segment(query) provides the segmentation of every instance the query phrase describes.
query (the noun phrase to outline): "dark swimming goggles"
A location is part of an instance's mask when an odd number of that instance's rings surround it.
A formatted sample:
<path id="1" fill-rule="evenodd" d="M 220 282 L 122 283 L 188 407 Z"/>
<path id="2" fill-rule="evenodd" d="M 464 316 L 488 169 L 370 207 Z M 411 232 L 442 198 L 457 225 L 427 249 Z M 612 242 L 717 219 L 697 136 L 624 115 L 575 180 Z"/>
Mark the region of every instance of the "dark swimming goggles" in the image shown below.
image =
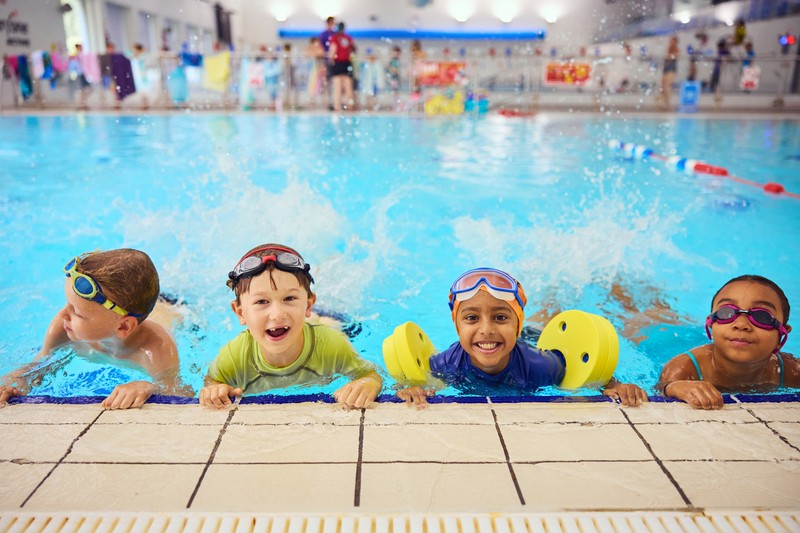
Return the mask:
<path id="1" fill-rule="evenodd" d="M 768 330 L 773 330 L 777 329 L 781 338 L 778 348 L 778 351 L 786 341 L 788 333 L 784 325 L 767 310 L 762 308 L 742 309 L 732 304 L 725 304 L 718 309 L 707 318 L 706 323 L 706 331 L 710 339 L 711 337 L 710 328 L 714 322 L 725 324 L 735 321 L 740 314 L 745 314 L 751 324 L 761 329 Z"/>
<path id="2" fill-rule="evenodd" d="M 81 257 L 75 257 L 65 265 L 64 270 L 66 277 L 71 278 L 73 291 L 83 299 L 97 303 L 121 316 L 131 316 L 139 318 L 145 315 L 130 313 L 120 306 L 112 302 L 108 298 L 102 291 L 98 283 L 89 275 L 78 272 L 77 269 L 80 263 Z"/>
<path id="3" fill-rule="evenodd" d="M 232 290 L 240 279 L 245 276 L 254 276 L 259 274 L 265 270 L 266 266 L 269 262 L 273 262 L 277 269 L 287 272 L 300 272 L 307 276 L 310 282 L 315 283 L 310 273 L 310 265 L 305 262 L 301 257 L 291 250 L 275 245 L 257 249 L 251 252 L 240 260 L 234 269 L 228 275 L 229 278 L 228 285 Z M 256 256 L 253 254 L 267 250 L 276 251 L 277 253 L 261 257 Z"/>

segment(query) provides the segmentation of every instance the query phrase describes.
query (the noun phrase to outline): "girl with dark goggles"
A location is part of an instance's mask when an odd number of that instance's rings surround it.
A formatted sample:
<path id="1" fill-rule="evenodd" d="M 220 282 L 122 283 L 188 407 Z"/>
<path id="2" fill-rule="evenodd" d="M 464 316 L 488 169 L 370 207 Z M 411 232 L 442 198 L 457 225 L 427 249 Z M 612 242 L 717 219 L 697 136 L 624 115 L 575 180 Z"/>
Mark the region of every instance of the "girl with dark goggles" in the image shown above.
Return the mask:
<path id="1" fill-rule="evenodd" d="M 99 285 L 91 276 L 77 271 L 81 258 L 77 257 L 71 260 L 65 265 L 64 270 L 66 277 L 70 278 L 72 282 L 72 286 L 74 293 L 83 299 L 97 303 L 123 317 L 127 316 L 140 317 L 145 315 L 133 313 L 128 313 L 125 309 L 109 300 L 107 296 L 103 293 Z"/>
<path id="2" fill-rule="evenodd" d="M 269 262 L 273 262 L 277 269 L 287 272 L 301 272 L 308 278 L 311 283 L 315 283 L 310 273 L 310 265 L 306 263 L 303 259 L 292 250 L 278 246 L 269 246 L 254 250 L 241 259 L 234 269 L 228 274 L 229 280 L 227 283 L 232 290 L 240 279 L 245 276 L 254 276 L 259 274 L 265 270 L 266 266 Z M 259 252 L 268 251 L 266 250 L 277 252 L 272 254 L 261 257 L 253 255 Z"/>
<path id="3" fill-rule="evenodd" d="M 785 344 L 788 334 L 788 332 L 782 323 L 767 310 L 762 308 L 742 309 L 732 304 L 724 304 L 708 317 L 706 323 L 706 332 L 710 340 L 711 334 L 710 329 L 714 322 L 725 324 L 731 323 L 737 319 L 740 314 L 745 314 L 752 325 L 765 330 L 778 330 L 781 339 L 777 348 L 776 352 Z"/>

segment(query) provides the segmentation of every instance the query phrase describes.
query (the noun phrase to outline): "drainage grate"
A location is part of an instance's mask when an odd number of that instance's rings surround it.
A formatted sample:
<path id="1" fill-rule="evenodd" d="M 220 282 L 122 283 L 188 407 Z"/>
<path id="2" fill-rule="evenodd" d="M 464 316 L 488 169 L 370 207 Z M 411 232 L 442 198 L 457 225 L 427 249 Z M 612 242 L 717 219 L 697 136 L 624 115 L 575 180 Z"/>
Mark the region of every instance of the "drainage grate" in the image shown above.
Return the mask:
<path id="1" fill-rule="evenodd" d="M 614 533 L 665 532 L 698 533 L 796 533 L 800 532 L 800 515 L 793 512 L 722 512 L 718 513 L 638 512 L 581 513 L 503 514 L 376 515 L 366 514 L 295 515 L 243 513 L 237 514 L 208 513 L 0 513 L 0 533 L 141 533 L 148 532 L 171 533 L 175 532 L 200 533 L 423 533 Z"/>

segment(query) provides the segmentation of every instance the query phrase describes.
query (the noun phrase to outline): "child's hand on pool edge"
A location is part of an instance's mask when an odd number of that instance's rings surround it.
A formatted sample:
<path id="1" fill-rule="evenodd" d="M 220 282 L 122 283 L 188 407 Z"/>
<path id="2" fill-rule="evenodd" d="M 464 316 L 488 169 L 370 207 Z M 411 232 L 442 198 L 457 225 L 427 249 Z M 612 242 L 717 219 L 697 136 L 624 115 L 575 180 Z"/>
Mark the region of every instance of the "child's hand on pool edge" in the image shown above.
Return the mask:
<path id="1" fill-rule="evenodd" d="M 678 380 L 667 383 L 663 389 L 664 395 L 670 397 L 684 401 L 692 407 L 696 409 L 721 409 L 724 405 L 722 394 L 714 385 L 708 382 L 692 380 Z"/>
<path id="2" fill-rule="evenodd" d="M 369 406 L 377 397 L 382 387 L 382 381 L 376 373 L 374 373 L 365 377 L 354 380 L 334 392 L 333 396 L 337 403 L 343 404 L 349 408 L 364 408 Z"/>
<path id="3" fill-rule="evenodd" d="M 7 403 L 11 397 L 24 395 L 24 392 L 17 388 L 9 385 L 10 386 L 0 386 L 0 407 L 4 407 Z"/>
<path id="4" fill-rule="evenodd" d="M 426 389 L 416 386 L 401 389 L 396 392 L 397 397 L 405 401 L 406 404 L 413 405 L 420 409 L 427 407 L 428 403 L 426 398 L 433 397 L 435 393 L 435 389 Z"/>
<path id="5" fill-rule="evenodd" d="M 201 406 L 218 409 L 226 408 L 232 404 L 231 397 L 241 396 L 244 391 L 240 388 L 236 388 L 224 383 L 213 382 L 202 388 L 199 394 L 199 402 Z"/>
<path id="6" fill-rule="evenodd" d="M 154 387 L 152 383 L 145 381 L 137 381 L 116 386 L 112 392 L 101 404 L 106 409 L 117 409 L 140 408 L 153 393 Z"/>
<path id="7" fill-rule="evenodd" d="M 629 406 L 633 407 L 638 406 L 649 401 L 648 397 L 645 391 L 635 384 L 622 383 L 613 378 L 602 391 L 603 395 L 619 400 L 623 406 Z"/>

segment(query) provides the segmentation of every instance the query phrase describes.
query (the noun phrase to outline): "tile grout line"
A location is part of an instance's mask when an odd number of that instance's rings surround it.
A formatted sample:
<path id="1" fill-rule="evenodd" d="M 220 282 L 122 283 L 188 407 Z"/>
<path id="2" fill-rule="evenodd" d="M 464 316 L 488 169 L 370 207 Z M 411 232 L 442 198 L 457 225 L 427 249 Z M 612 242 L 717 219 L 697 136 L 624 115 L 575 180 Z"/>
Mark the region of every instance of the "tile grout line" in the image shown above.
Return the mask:
<path id="1" fill-rule="evenodd" d="M 487 399 L 494 422 L 495 427 L 503 452 L 505 457 L 505 461 L 518 497 L 520 504 L 524 506 L 526 502 L 511 462 L 509 453 L 506 446 L 503 435 L 498 422 L 497 415 L 490 398 L 487 397 Z"/>
<path id="2" fill-rule="evenodd" d="M 750 408 L 745 408 L 750 415 L 754 417 L 784 443 L 796 451 L 800 452 L 800 448 L 792 444 L 786 437 L 776 430 L 770 426 L 770 421 L 765 420 L 760 417 Z"/>
<path id="3" fill-rule="evenodd" d="M 640 439 L 659 467 L 677 491 L 684 502 L 688 506 L 692 509 L 695 509 L 695 507 L 675 478 L 666 467 L 661 459 L 657 456 L 649 443 L 636 427 L 624 409 L 618 407 L 630 426 Z"/>
<path id="4" fill-rule="evenodd" d="M 221 443 L 222 438 L 226 432 L 231 420 L 238 409 L 238 404 L 232 409 L 231 409 L 223 426 L 220 430 L 218 437 L 201 473 L 194 489 L 187 503 L 186 508 L 189 509 L 193 503 L 206 474 L 210 466 L 213 462 L 217 451 Z"/>
<path id="5" fill-rule="evenodd" d="M 57 462 L 53 466 L 30 493 L 20 505 L 20 508 L 24 507 L 56 469 L 60 466 L 69 454 L 71 453 L 76 442 L 88 432 L 97 421 L 106 411 L 103 409 L 72 441 L 68 447 L 67 450 Z"/>
<path id="6" fill-rule="evenodd" d="M 358 450 L 357 464 L 356 465 L 354 495 L 354 507 L 360 507 L 361 485 L 361 480 L 363 460 L 363 451 L 365 420 L 366 409 L 362 407 L 359 427 Z"/>

